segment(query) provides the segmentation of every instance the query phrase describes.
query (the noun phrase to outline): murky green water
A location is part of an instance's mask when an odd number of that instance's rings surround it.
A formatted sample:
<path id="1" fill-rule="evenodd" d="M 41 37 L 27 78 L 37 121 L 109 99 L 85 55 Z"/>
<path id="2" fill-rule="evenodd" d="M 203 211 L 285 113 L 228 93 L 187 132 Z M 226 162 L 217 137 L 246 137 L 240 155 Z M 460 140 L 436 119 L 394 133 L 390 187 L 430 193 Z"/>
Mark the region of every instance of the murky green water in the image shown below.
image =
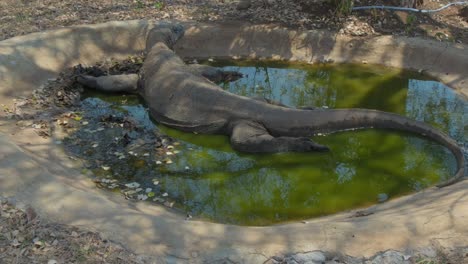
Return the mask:
<path id="1" fill-rule="evenodd" d="M 115 159 L 110 172 L 102 171 L 104 176 L 113 173 L 113 177 L 121 180 L 139 182 L 142 186 L 154 188 L 157 196 L 167 192 L 167 197 L 175 202 L 174 206 L 196 217 L 217 222 L 247 225 L 264 225 L 313 217 L 365 206 L 376 203 L 379 196 L 395 197 L 422 189 L 452 176 L 456 166 L 454 158 L 450 152 L 434 142 L 407 134 L 378 130 L 352 131 L 314 138 L 314 140 L 331 148 L 330 153 L 285 153 L 265 155 L 248 155 L 234 152 L 229 145 L 227 137 L 190 134 L 159 126 L 160 130 L 181 143 L 170 149 L 171 164 L 155 164 L 163 158 L 152 152 L 121 160 Z M 230 84 L 223 84 L 224 89 L 246 96 L 260 96 L 276 100 L 291 106 L 309 106 L 335 108 L 371 108 L 394 112 L 432 124 L 466 145 L 468 130 L 468 103 L 442 84 L 415 73 L 402 72 L 396 69 L 369 66 L 343 65 L 339 66 L 265 65 L 242 64 L 222 67 L 242 72 L 246 77 Z M 121 102 L 122 97 L 105 97 L 118 109 L 123 109 L 149 131 L 154 128 L 144 107 L 136 101 L 126 100 L 132 96 L 125 97 L 126 103 Z M 156 179 L 160 182 L 156 187 L 152 182 Z M 121 171 L 115 168 L 121 166 Z"/>

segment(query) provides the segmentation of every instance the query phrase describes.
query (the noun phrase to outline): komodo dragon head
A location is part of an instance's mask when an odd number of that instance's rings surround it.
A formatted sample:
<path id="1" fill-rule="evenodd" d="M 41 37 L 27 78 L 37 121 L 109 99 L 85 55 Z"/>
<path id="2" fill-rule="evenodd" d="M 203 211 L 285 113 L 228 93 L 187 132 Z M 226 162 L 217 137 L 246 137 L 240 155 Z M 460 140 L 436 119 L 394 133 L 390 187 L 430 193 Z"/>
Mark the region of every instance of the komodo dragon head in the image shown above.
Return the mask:
<path id="1" fill-rule="evenodd" d="M 146 49 L 147 53 L 157 42 L 162 42 L 172 49 L 176 42 L 183 36 L 185 32 L 184 28 L 181 24 L 173 23 L 162 23 L 157 25 L 149 31 L 146 41 Z"/>

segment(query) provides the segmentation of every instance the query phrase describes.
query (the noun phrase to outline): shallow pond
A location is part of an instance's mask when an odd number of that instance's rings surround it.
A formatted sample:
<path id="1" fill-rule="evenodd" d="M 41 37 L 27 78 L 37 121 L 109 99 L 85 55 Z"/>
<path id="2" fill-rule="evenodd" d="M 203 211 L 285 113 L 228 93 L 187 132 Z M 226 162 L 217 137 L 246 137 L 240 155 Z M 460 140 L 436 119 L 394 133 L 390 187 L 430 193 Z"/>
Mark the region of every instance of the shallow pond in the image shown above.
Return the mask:
<path id="1" fill-rule="evenodd" d="M 120 181 L 140 183 L 140 191 L 158 199 L 148 199 L 159 201 L 171 201 L 170 205 L 198 218 L 217 222 L 247 225 L 265 225 L 308 218 L 366 206 L 425 188 L 453 176 L 456 166 L 455 160 L 449 151 L 436 143 L 410 134 L 379 130 L 348 131 L 314 138 L 317 142 L 331 147 L 330 153 L 284 153 L 264 155 L 252 155 L 233 152 L 226 137 L 185 133 L 154 124 L 150 120 L 144 106 L 133 96 L 114 96 L 94 94 L 83 103 L 96 106 L 91 115 L 97 115 L 108 106 L 124 116 L 129 115 L 146 131 L 157 129 L 178 141 L 155 148 L 147 145 L 155 138 L 142 139 L 128 134 L 128 141 L 137 140 L 146 141 L 146 150 L 132 150 L 128 156 L 110 149 L 112 144 L 106 144 L 106 149 L 117 155 L 110 158 L 101 157 L 107 167 L 92 167 L 93 171 L 101 177 L 111 177 Z M 427 122 L 444 131 L 462 144 L 466 144 L 468 129 L 468 103 L 447 87 L 420 74 L 375 66 L 361 65 L 320 65 L 316 66 L 293 64 L 240 62 L 235 66 L 230 62 L 214 64 L 225 69 L 241 71 L 245 77 L 235 82 L 221 85 L 224 89 L 241 95 L 266 97 L 294 107 L 305 106 L 336 108 L 371 108 L 394 112 Z M 94 141 L 106 141 L 97 134 L 92 136 Z M 111 130 L 106 130 L 105 138 L 114 138 Z M 72 152 L 81 153 L 87 152 L 75 146 Z M 85 156 L 92 157 L 93 153 L 91 149 Z"/>

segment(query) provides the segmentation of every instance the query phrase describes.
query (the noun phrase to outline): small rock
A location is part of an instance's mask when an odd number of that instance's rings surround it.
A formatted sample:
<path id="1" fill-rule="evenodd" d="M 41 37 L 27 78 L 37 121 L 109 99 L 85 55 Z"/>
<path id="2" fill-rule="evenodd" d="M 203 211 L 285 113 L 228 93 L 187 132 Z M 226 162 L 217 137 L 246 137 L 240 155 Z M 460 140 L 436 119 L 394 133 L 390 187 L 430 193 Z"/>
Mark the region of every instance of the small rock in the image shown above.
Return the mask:
<path id="1" fill-rule="evenodd" d="M 292 259 L 299 263 L 322 263 L 326 261 L 326 258 L 324 254 L 320 251 L 313 251 L 311 252 L 303 253 L 299 253 L 292 256 Z"/>
<path id="2" fill-rule="evenodd" d="M 383 193 L 379 193 L 381 194 L 378 194 L 378 202 L 380 203 L 385 202 L 389 198 L 387 194 Z"/>
<path id="3" fill-rule="evenodd" d="M 174 202 L 166 201 L 165 203 L 164 201 L 164 206 L 172 208 L 174 204 Z"/>
<path id="4" fill-rule="evenodd" d="M 364 262 L 367 264 L 410 264 L 411 262 L 405 259 L 403 254 L 397 251 L 392 250 L 388 250 L 375 256 L 372 260 Z"/>
<path id="5" fill-rule="evenodd" d="M 143 194 L 139 195 L 137 197 L 138 200 L 143 200 L 144 201 L 148 199 L 148 196 Z"/>

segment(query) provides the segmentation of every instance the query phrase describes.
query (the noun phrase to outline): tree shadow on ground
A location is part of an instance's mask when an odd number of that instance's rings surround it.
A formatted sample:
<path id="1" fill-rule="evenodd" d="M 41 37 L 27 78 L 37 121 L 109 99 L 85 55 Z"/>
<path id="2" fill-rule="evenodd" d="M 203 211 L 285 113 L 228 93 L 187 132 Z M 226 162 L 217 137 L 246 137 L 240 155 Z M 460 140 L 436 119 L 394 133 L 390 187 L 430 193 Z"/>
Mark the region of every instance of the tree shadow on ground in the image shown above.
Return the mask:
<path id="1" fill-rule="evenodd" d="M 105 193 L 92 187 L 92 182 L 78 171 L 76 165 L 67 162 L 67 157 L 54 151 L 58 148 L 50 141 L 35 144 L 31 136 L 31 144 L 20 144 L 14 135 L 2 136 L 0 176 L 0 190 L 32 205 L 52 220 L 93 229 L 140 253 L 160 255 L 163 262 L 174 260 L 183 262 L 193 258 L 205 258 L 210 262 L 243 262 L 253 255 L 273 254 L 321 249 L 369 255 L 388 246 L 404 248 L 415 246 L 414 237 L 433 239 L 435 234 L 457 230 L 462 234 L 466 234 L 466 224 L 461 223 L 468 190 L 466 181 L 440 190 L 432 190 L 374 207 L 374 214 L 365 217 L 348 218 L 348 213 L 312 220 L 306 224 L 296 223 L 266 227 L 244 227 L 187 221 L 166 209 L 127 201 L 121 196 Z M 148 26 L 143 22 L 137 22 L 131 31 L 109 23 L 97 34 L 94 29 L 83 27 L 63 31 L 54 37 L 35 40 L 40 34 L 13 39 L 0 43 L 1 102 L 7 102 L 16 96 L 26 94 L 51 77 L 55 76 L 64 67 L 80 63 L 92 64 L 108 56 L 127 56 L 143 50 L 144 36 Z M 313 38 L 303 32 L 291 32 L 285 29 L 262 26 L 251 26 L 241 29 L 240 25 L 203 33 L 203 26 L 191 29 L 189 36 L 194 40 L 189 46 L 181 44 L 177 49 L 184 57 L 199 53 L 204 49 L 206 57 L 229 56 L 248 56 L 256 58 L 278 58 L 317 61 L 335 50 L 335 36 L 319 32 L 310 32 L 317 36 Z M 357 49 L 349 50 L 349 43 L 343 43 L 340 48 L 345 60 L 359 59 L 362 51 Z M 446 207 L 448 212 L 429 229 L 431 219 L 440 212 Z M 388 46 L 381 56 L 381 61 L 394 56 L 392 47 Z M 399 57 L 403 61 L 402 65 L 411 64 L 412 56 L 411 51 Z M 402 234 L 392 241 L 386 240 L 396 231 Z M 14 127 L 14 122 L 2 117 L 1 122 Z M 366 45 L 365 41 L 349 41 L 357 46 Z M 271 38 L 270 32 L 280 31 L 279 37 Z M 297 54 L 297 47 L 303 47 L 306 51 Z M 433 203 L 439 199 L 443 201 L 442 207 Z M 460 69 L 460 79 L 467 73 Z M 83 46 L 93 46 L 90 50 L 83 50 Z M 49 57 L 50 63 L 43 63 Z M 369 246 L 363 252 L 363 245 Z"/>

